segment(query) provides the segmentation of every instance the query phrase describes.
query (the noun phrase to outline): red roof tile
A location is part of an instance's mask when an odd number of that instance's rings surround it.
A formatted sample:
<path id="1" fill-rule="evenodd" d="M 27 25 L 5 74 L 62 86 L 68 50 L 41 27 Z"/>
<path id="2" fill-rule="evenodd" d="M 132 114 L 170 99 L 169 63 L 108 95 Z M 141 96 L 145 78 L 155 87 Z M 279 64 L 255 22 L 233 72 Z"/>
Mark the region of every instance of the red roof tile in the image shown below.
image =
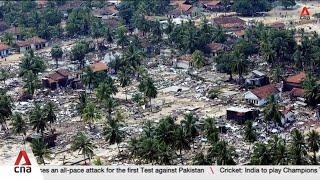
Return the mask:
<path id="1" fill-rule="evenodd" d="M 3 43 L 0 43 L 0 51 L 5 50 L 10 48 L 11 47 Z"/>
<path id="2" fill-rule="evenodd" d="M 297 74 L 296 75 L 290 76 L 286 79 L 286 82 L 290 83 L 294 83 L 298 84 L 302 83 L 302 82 L 306 77 L 306 76 L 305 72 L 301 72 Z"/>
<path id="3" fill-rule="evenodd" d="M 191 6 L 193 5 L 185 4 L 181 4 L 180 3 L 179 8 L 182 12 L 186 12 L 193 7 Z"/>
<path id="4" fill-rule="evenodd" d="M 265 99 L 271 95 L 278 93 L 279 93 L 279 91 L 275 85 L 274 84 L 270 84 L 268 85 L 256 88 L 251 90 L 251 92 L 257 96 L 258 97 L 262 99 Z"/>
<path id="5" fill-rule="evenodd" d="M 24 41 L 20 41 L 16 42 L 17 46 L 20 47 L 28 46 L 32 44 L 36 44 L 35 45 L 37 44 L 46 43 L 47 41 L 39 37 L 35 36 L 36 37 L 29 38 Z"/>
<path id="6" fill-rule="evenodd" d="M 104 71 L 108 69 L 108 67 L 105 63 L 101 62 L 97 62 L 97 63 L 91 65 L 90 68 L 91 68 L 93 72 L 97 72 Z"/>

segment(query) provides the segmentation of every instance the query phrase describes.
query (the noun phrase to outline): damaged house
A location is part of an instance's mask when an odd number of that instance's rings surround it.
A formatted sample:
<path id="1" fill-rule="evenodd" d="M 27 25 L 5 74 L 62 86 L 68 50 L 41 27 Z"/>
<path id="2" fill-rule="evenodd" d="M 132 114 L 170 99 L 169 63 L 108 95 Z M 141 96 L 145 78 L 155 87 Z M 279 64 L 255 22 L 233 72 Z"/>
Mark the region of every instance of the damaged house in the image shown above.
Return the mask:
<path id="1" fill-rule="evenodd" d="M 262 106 L 267 103 L 267 98 L 272 95 L 274 95 L 277 97 L 281 96 L 280 95 L 280 92 L 278 88 L 274 84 L 270 84 L 265 86 L 264 86 L 253 89 L 245 93 L 244 96 L 245 101 L 249 104 L 257 106 Z"/>
<path id="2" fill-rule="evenodd" d="M 42 83 L 44 87 L 49 89 L 54 90 L 58 88 L 59 87 L 66 87 L 70 82 L 73 79 L 70 72 L 68 70 L 64 69 L 59 69 L 53 73 L 48 75 L 44 78 L 42 79 Z"/>
<path id="3" fill-rule="evenodd" d="M 254 70 L 253 72 L 252 70 L 251 77 L 246 79 L 245 83 L 247 84 L 245 85 L 251 86 L 262 87 L 260 86 L 268 85 L 269 83 L 269 79 L 266 74 L 260 71 L 256 70 Z"/>
<path id="4" fill-rule="evenodd" d="M 232 120 L 236 121 L 236 122 L 241 124 L 245 122 L 247 120 L 253 120 L 257 118 L 259 114 L 259 111 L 255 109 L 248 108 L 234 107 L 229 107 L 226 111 L 227 116 L 227 120 Z"/>
<path id="5" fill-rule="evenodd" d="M 34 50 L 38 50 L 44 48 L 48 46 L 48 42 L 46 40 L 35 36 L 36 37 L 29 38 L 23 41 L 17 41 L 16 43 L 18 52 L 23 53 L 31 49 Z"/>
<path id="6" fill-rule="evenodd" d="M 289 76 L 283 83 L 283 91 L 290 91 L 294 89 L 295 88 L 301 89 L 303 88 L 302 85 L 303 82 L 306 77 L 306 73 L 305 72 L 301 72 L 295 75 L 291 76 Z"/>
<path id="7" fill-rule="evenodd" d="M 8 56 L 10 52 L 10 46 L 7 45 L 3 43 L 0 43 L 0 57 L 2 58 Z"/>

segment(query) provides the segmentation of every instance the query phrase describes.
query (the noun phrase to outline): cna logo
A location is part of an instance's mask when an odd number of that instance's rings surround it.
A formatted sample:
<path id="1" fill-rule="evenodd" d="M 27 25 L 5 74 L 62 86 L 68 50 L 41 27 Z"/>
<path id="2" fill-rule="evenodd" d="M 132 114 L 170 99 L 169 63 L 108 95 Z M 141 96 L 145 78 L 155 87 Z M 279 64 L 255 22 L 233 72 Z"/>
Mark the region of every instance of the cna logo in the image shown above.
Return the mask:
<path id="1" fill-rule="evenodd" d="M 14 165 L 15 165 L 14 170 L 15 173 L 31 173 L 31 166 L 30 168 L 31 163 L 27 154 L 25 150 L 21 150 L 19 153 Z M 25 160 L 23 161 L 22 162 L 24 162 L 22 165 L 21 160 L 23 159 Z"/>

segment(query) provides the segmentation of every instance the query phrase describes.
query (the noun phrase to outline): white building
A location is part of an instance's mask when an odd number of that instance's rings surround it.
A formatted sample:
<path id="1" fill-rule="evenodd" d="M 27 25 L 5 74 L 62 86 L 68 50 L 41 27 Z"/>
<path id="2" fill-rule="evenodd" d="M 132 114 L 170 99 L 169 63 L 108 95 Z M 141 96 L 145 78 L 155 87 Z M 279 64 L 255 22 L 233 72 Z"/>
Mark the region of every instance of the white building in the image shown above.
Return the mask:
<path id="1" fill-rule="evenodd" d="M 18 47 L 19 52 L 22 53 L 26 52 L 26 51 L 31 49 L 36 50 L 41 49 L 48 46 L 48 45 L 47 41 L 41 38 L 35 36 L 35 37 L 30 38 L 23 41 L 19 41 L 16 43 Z"/>
<path id="2" fill-rule="evenodd" d="M 268 97 L 272 95 L 279 96 L 280 96 L 280 92 L 277 87 L 273 84 L 269 84 L 269 85 L 264 86 L 253 89 L 249 91 L 244 94 L 244 98 L 247 103 L 257 106 L 261 106 L 265 104 L 266 104 L 267 100 Z"/>
<path id="3" fill-rule="evenodd" d="M 10 47 L 8 45 L 1 43 L 0 44 L 0 57 L 5 57 L 9 55 L 10 51 Z"/>

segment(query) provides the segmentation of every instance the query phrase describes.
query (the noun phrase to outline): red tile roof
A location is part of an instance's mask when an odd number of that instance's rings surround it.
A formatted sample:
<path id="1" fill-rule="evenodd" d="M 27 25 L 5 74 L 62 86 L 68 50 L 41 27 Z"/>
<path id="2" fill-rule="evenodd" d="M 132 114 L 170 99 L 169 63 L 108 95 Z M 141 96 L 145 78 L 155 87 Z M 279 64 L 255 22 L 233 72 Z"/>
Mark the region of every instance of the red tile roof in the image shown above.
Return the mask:
<path id="1" fill-rule="evenodd" d="M 192 5 L 186 4 L 181 4 L 180 3 L 179 8 L 182 12 L 186 12 L 192 8 Z"/>
<path id="2" fill-rule="evenodd" d="M 295 75 L 291 76 L 289 76 L 286 80 L 286 82 L 290 83 L 294 83 L 298 84 L 302 83 L 302 82 L 306 77 L 306 73 L 302 71 L 302 72 L 299 73 Z"/>
<path id="3" fill-rule="evenodd" d="M 251 90 L 251 92 L 261 99 L 265 99 L 271 95 L 278 93 L 279 93 L 279 91 L 275 85 L 274 84 L 270 84 L 268 85 L 256 88 Z"/>
<path id="4" fill-rule="evenodd" d="M 213 19 L 213 21 L 214 23 L 222 25 L 227 24 L 240 24 L 245 25 L 245 21 L 239 18 L 240 17 L 231 16 L 233 17 L 223 16 L 221 17 L 217 17 Z"/>
<path id="5" fill-rule="evenodd" d="M 91 68 L 93 72 L 97 72 L 104 71 L 108 69 L 108 67 L 105 63 L 101 62 L 97 62 L 97 63 L 91 65 L 90 68 Z"/>
<path id="6" fill-rule="evenodd" d="M 53 73 L 48 75 L 47 77 L 50 83 L 51 82 L 55 82 L 61 80 L 65 78 L 69 78 L 67 77 L 72 75 L 71 74 L 67 69 L 60 69 L 58 70 Z"/>
<path id="7" fill-rule="evenodd" d="M 3 43 L 0 43 L 0 51 L 5 50 L 10 48 L 11 47 Z"/>
<path id="8" fill-rule="evenodd" d="M 36 37 L 29 38 L 24 41 L 20 41 L 16 42 L 17 46 L 20 47 L 28 46 L 32 44 L 38 45 L 36 44 L 46 43 L 47 41 L 39 37 L 35 36 Z"/>
<path id="9" fill-rule="evenodd" d="M 207 45 L 209 49 L 213 52 L 215 52 L 222 51 L 226 49 L 226 45 L 219 43 L 213 43 L 215 42 L 211 43 Z"/>
<path id="10" fill-rule="evenodd" d="M 294 97 L 303 97 L 305 93 L 304 89 L 300 88 L 294 88 L 290 91 L 290 95 Z"/>
<path id="11" fill-rule="evenodd" d="M 188 61 L 188 62 L 192 60 L 192 55 L 190 54 L 186 54 L 184 55 L 183 55 L 179 57 L 178 56 L 178 60 L 183 61 Z"/>
<path id="12" fill-rule="evenodd" d="M 56 72 L 65 77 L 71 76 L 71 73 L 66 69 L 60 69 L 56 71 Z"/>

